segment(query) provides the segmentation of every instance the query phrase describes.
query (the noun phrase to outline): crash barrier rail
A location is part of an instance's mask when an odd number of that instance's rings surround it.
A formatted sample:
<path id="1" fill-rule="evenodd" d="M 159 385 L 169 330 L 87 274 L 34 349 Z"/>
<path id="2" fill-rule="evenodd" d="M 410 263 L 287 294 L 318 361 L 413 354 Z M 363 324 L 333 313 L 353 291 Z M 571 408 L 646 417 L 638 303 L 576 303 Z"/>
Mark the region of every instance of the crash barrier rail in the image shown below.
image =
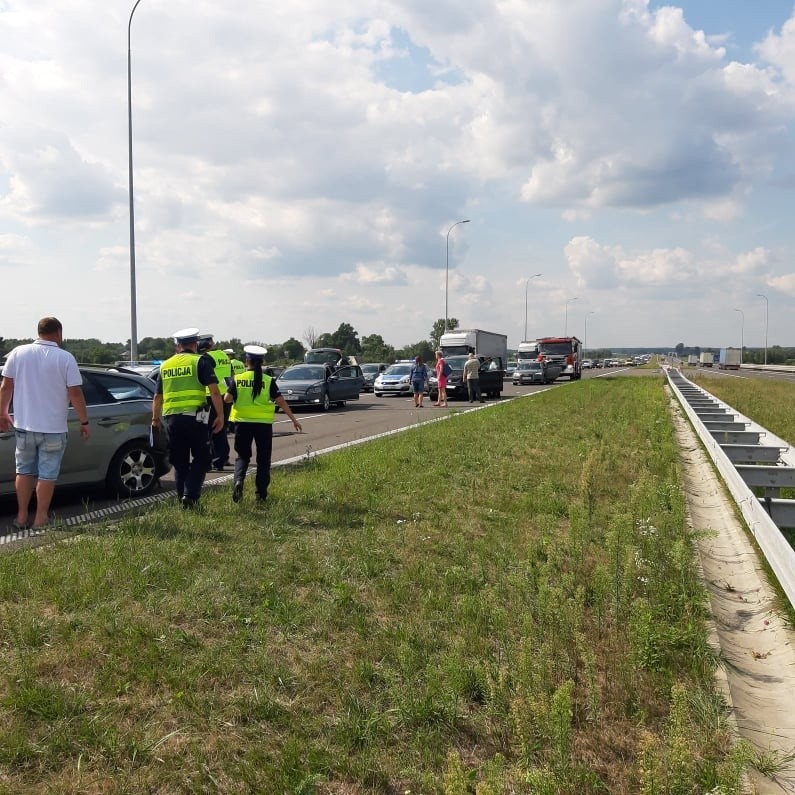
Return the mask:
<path id="1" fill-rule="evenodd" d="M 782 488 L 795 488 L 795 454 L 787 442 L 738 412 L 689 380 L 676 368 L 669 367 L 665 370 L 670 386 L 723 479 L 747 524 L 791 604 L 795 607 L 795 551 L 779 528 L 795 528 L 795 500 L 780 498 Z M 757 496 L 753 489 L 762 490 L 763 496 Z"/>

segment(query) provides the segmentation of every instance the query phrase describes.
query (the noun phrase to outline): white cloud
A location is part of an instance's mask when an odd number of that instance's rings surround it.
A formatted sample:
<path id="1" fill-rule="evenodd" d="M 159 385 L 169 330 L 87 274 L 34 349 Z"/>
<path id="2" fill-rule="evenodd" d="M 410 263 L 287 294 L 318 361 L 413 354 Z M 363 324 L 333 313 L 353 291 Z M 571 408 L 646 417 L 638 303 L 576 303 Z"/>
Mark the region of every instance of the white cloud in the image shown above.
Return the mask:
<path id="1" fill-rule="evenodd" d="M 614 325 L 642 301 L 667 298 L 734 272 L 788 294 L 785 267 L 795 246 L 784 217 L 792 175 L 795 68 L 795 21 L 770 14 L 770 33 L 746 59 L 728 47 L 720 3 L 709 31 L 688 25 L 687 2 L 651 10 L 646 0 L 475 0 L 463 6 L 444 0 L 300 0 L 267 9 L 254 0 L 239 0 L 234 7 L 202 0 L 175 0 L 166 4 L 139 4 L 132 25 L 135 214 L 141 336 L 155 336 L 183 325 L 212 325 L 218 335 L 277 341 L 299 335 L 309 323 L 323 330 L 358 321 L 395 344 L 423 338 L 444 310 L 445 232 L 458 217 L 473 221 L 450 236 L 449 309 L 464 322 L 523 327 L 526 273 L 543 270 L 533 293 L 566 301 L 571 277 L 582 294 L 614 289 Z M 128 265 L 126 31 L 129 7 L 76 0 L 69 4 L 7 0 L 0 6 L 0 108 L 0 228 L 20 246 L 9 252 L 0 242 L 0 264 L 19 278 L 35 271 L 44 302 L 77 301 L 85 336 L 124 339 Z M 96 280 L 96 293 L 74 296 L 58 282 L 65 271 Z M 31 325 L 24 311 L 11 309 L 3 320 L 19 334 Z M 541 308 L 537 322 L 554 326 L 559 310 Z M 91 312 L 101 295 L 114 297 L 106 314 Z M 230 310 L 218 313 L 218 295 L 228 297 Z M 185 296 L 177 313 L 173 296 Z"/>

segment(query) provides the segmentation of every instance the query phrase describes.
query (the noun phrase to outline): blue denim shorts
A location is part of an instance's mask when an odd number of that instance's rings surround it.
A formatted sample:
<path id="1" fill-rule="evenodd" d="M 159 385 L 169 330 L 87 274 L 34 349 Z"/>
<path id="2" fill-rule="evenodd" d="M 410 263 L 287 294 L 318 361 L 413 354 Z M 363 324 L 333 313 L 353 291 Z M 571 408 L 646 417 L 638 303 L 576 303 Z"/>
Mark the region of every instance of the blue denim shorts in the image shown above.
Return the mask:
<path id="1" fill-rule="evenodd" d="M 67 433 L 39 433 L 16 429 L 16 444 L 15 461 L 17 475 L 34 476 L 41 480 L 54 481 L 58 479 L 62 458 L 67 444 Z"/>

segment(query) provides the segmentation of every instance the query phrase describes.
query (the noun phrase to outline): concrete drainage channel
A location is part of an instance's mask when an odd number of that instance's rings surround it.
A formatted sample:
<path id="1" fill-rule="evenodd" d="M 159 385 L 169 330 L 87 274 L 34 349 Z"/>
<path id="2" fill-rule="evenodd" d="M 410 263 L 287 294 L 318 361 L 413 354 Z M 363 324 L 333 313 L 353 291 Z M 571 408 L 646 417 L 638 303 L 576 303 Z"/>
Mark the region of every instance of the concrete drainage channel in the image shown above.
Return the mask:
<path id="1" fill-rule="evenodd" d="M 791 604 L 795 607 L 795 551 L 781 532 L 781 528 L 795 528 L 795 500 L 780 498 L 781 488 L 795 488 L 795 454 L 789 444 L 687 379 L 678 369 L 668 368 L 666 372 L 669 383 L 740 510 L 748 526 Z M 763 490 L 763 496 L 757 496 L 753 489 Z"/>

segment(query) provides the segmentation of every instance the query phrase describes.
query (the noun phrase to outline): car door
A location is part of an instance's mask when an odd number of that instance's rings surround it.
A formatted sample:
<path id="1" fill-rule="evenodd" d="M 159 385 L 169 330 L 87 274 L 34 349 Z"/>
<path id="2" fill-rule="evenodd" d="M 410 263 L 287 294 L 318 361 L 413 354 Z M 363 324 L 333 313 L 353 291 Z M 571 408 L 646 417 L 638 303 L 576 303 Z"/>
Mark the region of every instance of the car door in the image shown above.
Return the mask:
<path id="1" fill-rule="evenodd" d="M 108 372 L 83 371 L 83 388 L 92 434 L 87 441 L 82 439 L 79 432 L 79 421 L 74 409 L 70 407 L 68 417 L 68 441 L 58 482 L 62 485 L 104 481 L 112 458 L 127 441 L 148 433 L 147 426 L 151 417 L 152 391 L 134 379 Z"/>
<path id="2" fill-rule="evenodd" d="M 363 379 L 359 366 L 348 365 L 340 368 L 336 371 L 337 378 L 338 400 L 351 400 L 358 399 Z"/>

